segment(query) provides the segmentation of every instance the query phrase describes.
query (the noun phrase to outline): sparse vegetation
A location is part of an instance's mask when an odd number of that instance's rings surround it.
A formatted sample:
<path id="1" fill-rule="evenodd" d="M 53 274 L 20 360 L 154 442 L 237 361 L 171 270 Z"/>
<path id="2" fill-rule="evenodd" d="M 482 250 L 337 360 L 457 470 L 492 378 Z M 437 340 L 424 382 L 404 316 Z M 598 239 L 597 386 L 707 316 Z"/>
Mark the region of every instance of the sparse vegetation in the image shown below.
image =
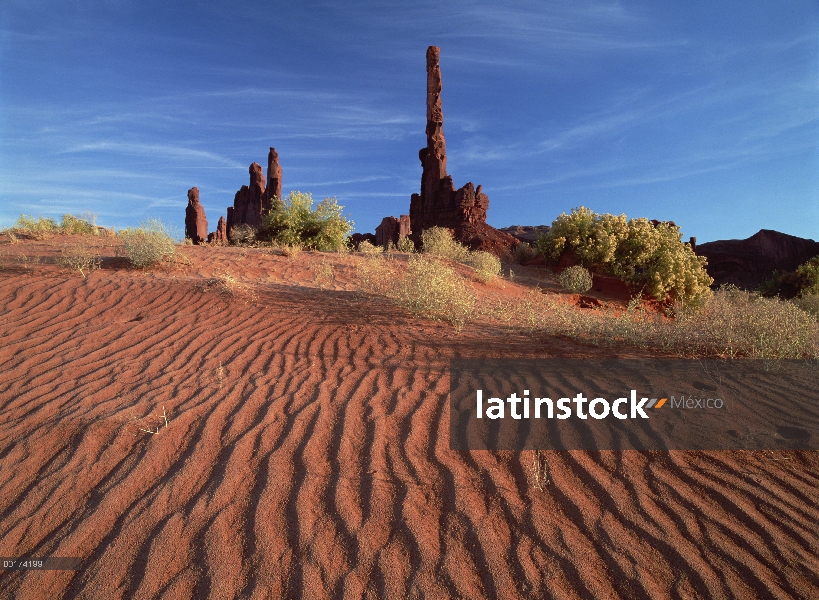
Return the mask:
<path id="1" fill-rule="evenodd" d="M 405 236 L 400 236 L 396 248 L 397 251 L 403 253 L 415 253 L 416 251 L 415 243 L 409 238 Z"/>
<path id="2" fill-rule="evenodd" d="M 522 242 L 515 247 L 513 253 L 513 262 L 517 264 L 524 265 L 537 257 L 537 250 L 528 243 L 526 242 Z"/>
<path id="3" fill-rule="evenodd" d="M 389 260 L 377 255 L 364 258 L 358 265 L 358 278 L 363 289 L 386 297 L 409 311 L 427 318 L 449 321 L 459 331 L 471 317 L 475 309 L 476 297 L 464 279 L 440 259 L 433 256 L 421 254 L 411 256 L 403 271 L 398 267 L 397 261 Z"/>
<path id="4" fill-rule="evenodd" d="M 117 234 L 123 243 L 123 249 L 124 255 L 132 265 L 138 268 L 144 268 L 157 265 L 162 262 L 172 260 L 176 253 L 176 242 L 171 236 L 167 227 L 157 219 L 148 219 L 140 227 L 123 229 Z"/>
<path id="5" fill-rule="evenodd" d="M 423 231 L 421 234 L 422 251 L 428 254 L 459 262 L 465 262 L 470 251 L 462 244 L 456 240 L 450 230 L 442 227 L 433 227 Z"/>
<path id="6" fill-rule="evenodd" d="M 100 235 L 109 231 L 96 225 L 96 215 L 87 214 L 82 217 L 78 217 L 68 214 L 63 215 L 62 220 L 59 224 L 53 219 L 41 216 L 37 218 L 23 214 L 18 219 L 8 233 L 15 236 L 22 235 L 36 239 L 46 239 L 52 235 L 61 234 Z"/>
<path id="7" fill-rule="evenodd" d="M 364 240 L 359 243 L 358 247 L 358 251 L 367 254 L 380 254 L 384 250 L 382 246 L 373 245 L 372 243 L 367 240 Z"/>
<path id="8" fill-rule="evenodd" d="M 315 277 L 315 281 L 319 288 L 323 289 L 331 284 L 335 277 L 335 272 L 333 266 L 325 260 L 323 260 L 317 264 L 316 264 L 311 267 Z"/>
<path id="9" fill-rule="evenodd" d="M 791 272 L 782 273 L 777 271 L 758 288 L 761 294 L 768 297 L 777 296 L 787 299 L 813 295 L 819 295 L 819 255 L 804 263 Z"/>
<path id="10" fill-rule="evenodd" d="M 256 240 L 257 230 L 249 225 L 244 224 L 234 226 L 230 229 L 229 236 L 230 242 L 235 245 L 252 245 Z"/>
<path id="11" fill-rule="evenodd" d="M 279 203 L 264 217 L 262 225 L 258 233 L 259 237 L 287 245 L 299 244 L 306 249 L 324 251 L 337 251 L 343 249 L 355 224 L 341 214 L 342 208 L 335 198 L 326 198 L 313 210 L 313 200 L 311 194 L 292 191 L 289 196 Z"/>
<path id="12" fill-rule="evenodd" d="M 55 259 L 55 263 L 60 267 L 78 271 L 85 278 L 92 271 L 100 268 L 102 260 L 96 252 L 87 246 L 82 244 L 75 244 L 73 245 L 64 245 L 61 249 L 61 254 Z"/>
<path id="13" fill-rule="evenodd" d="M 593 279 L 589 270 L 579 265 L 576 265 L 565 269 L 558 275 L 558 281 L 563 289 L 575 293 L 584 293 L 590 290 L 593 284 Z"/>
<path id="14" fill-rule="evenodd" d="M 632 289 L 643 290 L 658 301 L 670 304 L 677 300 L 688 302 L 704 302 L 711 294 L 710 286 L 713 281 L 705 271 L 706 258 L 695 255 L 688 244 L 682 243 L 679 229 L 663 222 L 656 227 L 645 218 L 627 220 L 625 215 L 597 214 L 586 208 L 574 208 L 570 215 L 562 214 L 554 221 L 550 230 L 539 238 L 537 248 L 547 261 L 556 262 L 565 250 L 572 252 L 582 266 L 596 272 L 612 274 L 624 280 Z"/>
<path id="15" fill-rule="evenodd" d="M 291 259 L 294 260 L 302 253 L 303 249 L 302 245 L 297 243 L 287 244 L 280 246 L 280 248 L 282 255 Z"/>
<path id="16" fill-rule="evenodd" d="M 218 272 L 204 282 L 199 288 L 202 292 L 215 290 L 222 298 L 227 300 L 236 299 L 241 299 L 248 303 L 255 304 L 257 300 L 256 294 L 253 288 L 247 284 L 240 281 L 229 271 Z"/>
<path id="17" fill-rule="evenodd" d="M 605 346 L 626 345 L 689 357 L 710 357 L 772 359 L 819 358 L 819 324 L 816 319 L 790 302 L 764 298 L 728 286 L 717 291 L 703 303 L 696 305 L 675 304 L 672 318 L 640 309 L 634 301 L 626 311 L 587 312 L 559 301 L 557 296 L 534 290 L 520 299 L 495 301 L 484 306 L 484 313 L 512 327 L 570 337 Z"/>
<path id="18" fill-rule="evenodd" d="M 468 253 L 466 258 L 466 262 L 475 269 L 476 275 L 479 280 L 486 283 L 499 275 L 501 271 L 501 260 L 493 254 L 483 251 L 477 251 Z"/>

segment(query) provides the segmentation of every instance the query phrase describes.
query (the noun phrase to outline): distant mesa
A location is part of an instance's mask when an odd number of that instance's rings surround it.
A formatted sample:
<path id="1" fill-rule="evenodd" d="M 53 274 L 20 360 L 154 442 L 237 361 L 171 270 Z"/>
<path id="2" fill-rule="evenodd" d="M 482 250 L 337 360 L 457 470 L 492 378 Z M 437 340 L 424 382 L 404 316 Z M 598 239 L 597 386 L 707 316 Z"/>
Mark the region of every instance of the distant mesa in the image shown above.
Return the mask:
<path id="1" fill-rule="evenodd" d="M 380 225 L 376 227 L 375 238 L 375 244 L 386 247 L 391 243 L 396 246 L 401 237 L 410 237 L 411 231 L 409 215 L 401 215 L 400 219 L 390 216 L 383 219 Z"/>
<path id="2" fill-rule="evenodd" d="M 188 190 L 188 204 L 186 208 L 185 227 L 185 236 L 193 241 L 193 243 L 198 245 L 207 241 L 208 237 L 208 225 L 204 209 L 199 200 L 199 191 L 196 186 Z"/>
<path id="3" fill-rule="evenodd" d="M 707 258 L 707 272 L 714 280 L 714 285 L 733 284 L 746 289 L 755 289 L 773 274 L 774 269 L 783 272 L 792 271 L 815 256 L 819 256 L 819 242 L 782 233 L 772 230 L 763 229 L 745 240 L 721 240 L 699 244 L 696 248 L 696 253 Z"/>
<path id="4" fill-rule="evenodd" d="M 216 231 L 208 234 L 208 243 L 227 243 L 228 240 L 227 235 L 226 221 L 224 216 L 220 216 L 217 227 Z"/>
<path id="5" fill-rule="evenodd" d="M 437 226 L 451 229 L 457 239 L 474 250 L 487 250 L 499 255 L 508 254 L 519 242 L 515 237 L 487 225 L 486 220 L 489 200 L 480 185 L 476 186 L 471 182 L 458 189 L 454 188 L 453 179 L 446 172 L 447 155 L 443 129 L 443 117 L 441 96 L 442 86 L 440 67 L 440 48 L 431 45 L 427 51 L 427 124 L 426 128 L 427 145 L 418 152 L 422 170 L 420 194 L 411 194 L 409 217 L 409 228 L 405 227 L 407 215 L 385 218 L 375 233 L 378 243 L 384 245 L 389 241 L 397 242 L 396 233 L 410 237 L 418 244 L 422 230 Z"/>
<path id="6" fill-rule="evenodd" d="M 497 229 L 500 231 L 511 235 L 521 242 L 529 243 L 530 245 L 534 245 L 540 236 L 548 232 L 552 228 L 548 225 L 532 226 L 524 226 L 516 225 Z"/>

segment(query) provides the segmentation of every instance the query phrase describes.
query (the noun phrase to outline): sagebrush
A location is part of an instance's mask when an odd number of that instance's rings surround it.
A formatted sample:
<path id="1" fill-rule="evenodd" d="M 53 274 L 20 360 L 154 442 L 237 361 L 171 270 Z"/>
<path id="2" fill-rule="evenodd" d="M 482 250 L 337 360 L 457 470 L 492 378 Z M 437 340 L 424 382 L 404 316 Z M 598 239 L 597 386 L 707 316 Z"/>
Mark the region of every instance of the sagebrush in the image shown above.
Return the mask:
<path id="1" fill-rule="evenodd" d="M 173 258 L 176 254 L 176 242 L 170 233 L 170 229 L 158 219 L 149 219 L 138 227 L 122 229 L 117 236 L 122 240 L 124 255 L 132 265 L 138 268 L 144 268 L 156 265 Z"/>

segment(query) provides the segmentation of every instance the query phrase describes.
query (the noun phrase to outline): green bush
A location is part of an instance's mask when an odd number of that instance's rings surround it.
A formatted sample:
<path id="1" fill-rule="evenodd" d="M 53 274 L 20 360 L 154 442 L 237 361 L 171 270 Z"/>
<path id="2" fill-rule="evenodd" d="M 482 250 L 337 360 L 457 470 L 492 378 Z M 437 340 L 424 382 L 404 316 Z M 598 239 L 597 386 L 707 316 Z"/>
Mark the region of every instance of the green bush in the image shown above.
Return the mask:
<path id="1" fill-rule="evenodd" d="M 584 293 L 590 290 L 593 284 L 593 279 L 591 273 L 585 268 L 579 265 L 576 265 L 563 270 L 558 276 L 558 281 L 565 291 L 577 293 Z"/>
<path id="2" fill-rule="evenodd" d="M 528 242 L 522 242 L 516 246 L 513 252 L 513 261 L 517 264 L 524 265 L 535 258 L 537 256 L 537 252 Z"/>
<path id="3" fill-rule="evenodd" d="M 468 252 L 465 262 L 474 268 L 478 279 L 485 283 L 498 276 L 501 271 L 501 260 L 493 254 L 485 251 Z"/>
<path id="4" fill-rule="evenodd" d="M 812 294 L 794 298 L 791 301 L 794 305 L 816 318 L 819 319 L 819 295 Z"/>
<path id="5" fill-rule="evenodd" d="M 759 291 L 763 296 L 779 296 L 783 298 L 793 298 L 802 296 L 819 295 L 819 256 L 812 258 L 798 267 L 795 271 L 786 273 L 774 272 L 771 278 L 766 281 L 760 286 Z"/>
<path id="6" fill-rule="evenodd" d="M 172 259 L 176 252 L 176 243 L 169 230 L 159 219 L 149 219 L 137 228 L 128 228 L 120 231 L 117 236 L 122 240 L 124 254 L 134 267 L 143 268 L 156 265 L 163 261 Z"/>
<path id="7" fill-rule="evenodd" d="M 627 220 L 625 215 L 597 214 L 583 207 L 573 209 L 571 215 L 562 214 L 553 223 L 550 231 L 540 237 L 537 244 L 538 250 L 548 261 L 557 261 L 564 251 L 571 251 L 582 266 L 597 272 L 612 274 L 621 278 L 633 289 L 646 292 L 659 301 L 671 302 L 679 299 L 689 303 L 701 303 L 710 296 L 712 280 L 705 270 L 706 258 L 695 255 L 688 244 L 682 243 L 679 229 L 664 222 L 655 227 L 645 218 Z"/>
<path id="8" fill-rule="evenodd" d="M 421 233 L 421 239 L 422 251 L 428 254 L 464 263 L 469 253 L 468 249 L 454 238 L 453 233 L 448 229 L 436 226 L 425 230 Z"/>
<path id="9" fill-rule="evenodd" d="M 325 251 L 343 251 L 355 223 L 341 215 L 342 208 L 335 198 L 326 198 L 313 210 L 312 194 L 291 191 L 288 197 L 276 205 L 264 216 L 259 235 L 283 245 L 299 244 L 306 249 Z"/>

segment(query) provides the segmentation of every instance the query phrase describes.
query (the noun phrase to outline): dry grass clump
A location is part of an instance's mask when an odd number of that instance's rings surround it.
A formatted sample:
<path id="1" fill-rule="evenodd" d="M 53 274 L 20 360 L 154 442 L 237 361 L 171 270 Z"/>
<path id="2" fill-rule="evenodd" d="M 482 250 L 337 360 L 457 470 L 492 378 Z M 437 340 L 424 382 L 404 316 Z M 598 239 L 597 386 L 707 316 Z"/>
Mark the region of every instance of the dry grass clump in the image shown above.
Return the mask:
<path id="1" fill-rule="evenodd" d="M 149 219 L 139 227 L 121 230 L 118 235 L 123 243 L 123 253 L 132 265 L 138 268 L 144 268 L 156 265 L 164 261 L 171 261 L 176 254 L 176 243 L 170 234 L 167 226 L 157 219 Z"/>
<path id="2" fill-rule="evenodd" d="M 593 279 L 589 270 L 579 265 L 576 265 L 565 269 L 558 275 L 558 281 L 563 289 L 575 293 L 584 293 L 590 290 L 593 284 Z"/>
<path id="3" fill-rule="evenodd" d="M 292 244 L 285 244 L 280 246 L 280 250 L 283 256 L 290 258 L 291 260 L 295 260 L 303 251 L 303 246 L 299 244 L 294 243 Z"/>
<path id="4" fill-rule="evenodd" d="M 701 306 L 691 308 L 676 304 L 673 318 L 639 308 L 639 298 L 634 299 L 627 310 L 618 313 L 612 310 L 601 312 L 585 311 L 559 301 L 556 296 L 533 290 L 520 299 L 488 301 L 483 307 L 483 313 L 511 327 L 557 335 L 563 335 L 604 346 L 625 345 L 690 357 L 750 358 L 759 359 L 790 359 L 819 358 L 819 324 L 814 317 L 789 302 L 763 298 L 731 287 L 718 290 Z"/>
<path id="5" fill-rule="evenodd" d="M 325 260 L 322 261 L 312 266 L 311 269 L 314 273 L 315 277 L 315 283 L 322 289 L 323 289 L 331 284 L 335 278 L 335 272 L 333 266 Z"/>
<path id="6" fill-rule="evenodd" d="M 381 254 L 385 249 L 381 246 L 372 244 L 369 240 L 362 240 L 358 246 L 357 251 L 366 254 Z"/>
<path id="7" fill-rule="evenodd" d="M 54 219 L 42 217 L 35 218 L 24 214 L 20 216 L 11 229 L 7 233 L 11 236 L 23 236 L 39 240 L 46 239 L 56 234 L 101 235 L 108 235 L 112 232 L 105 228 L 96 225 L 96 215 L 87 212 L 82 218 L 69 214 L 63 215 L 62 222 L 58 223 Z"/>
<path id="8" fill-rule="evenodd" d="M 60 255 L 56 257 L 55 264 L 60 267 L 78 271 L 85 278 L 92 271 L 100 268 L 102 260 L 98 254 L 86 245 L 78 244 L 72 245 L 64 245 L 61 249 Z"/>
<path id="9" fill-rule="evenodd" d="M 499 258 L 493 254 L 483 251 L 468 252 L 465 262 L 474 268 L 478 279 L 484 283 L 486 283 L 499 275 L 501 271 L 501 262 Z"/>
<path id="10" fill-rule="evenodd" d="M 241 299 L 247 303 L 256 305 L 257 299 L 255 291 L 251 286 L 236 279 L 229 271 L 220 273 L 216 273 L 199 286 L 201 292 L 215 291 L 225 300 Z"/>
<path id="11" fill-rule="evenodd" d="M 397 262 L 377 256 L 366 257 L 358 264 L 357 273 L 362 289 L 388 298 L 401 307 L 426 318 L 449 321 L 459 331 L 473 315 L 476 303 L 476 297 L 463 278 L 440 259 L 424 255 L 411 255 L 404 270 L 400 269 Z"/>
<path id="12" fill-rule="evenodd" d="M 231 227 L 229 234 L 229 240 L 231 244 L 238 245 L 251 245 L 256 242 L 257 230 L 248 224 L 241 224 Z"/>
<path id="13" fill-rule="evenodd" d="M 409 238 L 405 236 L 400 236 L 396 248 L 396 252 L 407 253 L 416 253 L 416 248 L 415 243 Z"/>

